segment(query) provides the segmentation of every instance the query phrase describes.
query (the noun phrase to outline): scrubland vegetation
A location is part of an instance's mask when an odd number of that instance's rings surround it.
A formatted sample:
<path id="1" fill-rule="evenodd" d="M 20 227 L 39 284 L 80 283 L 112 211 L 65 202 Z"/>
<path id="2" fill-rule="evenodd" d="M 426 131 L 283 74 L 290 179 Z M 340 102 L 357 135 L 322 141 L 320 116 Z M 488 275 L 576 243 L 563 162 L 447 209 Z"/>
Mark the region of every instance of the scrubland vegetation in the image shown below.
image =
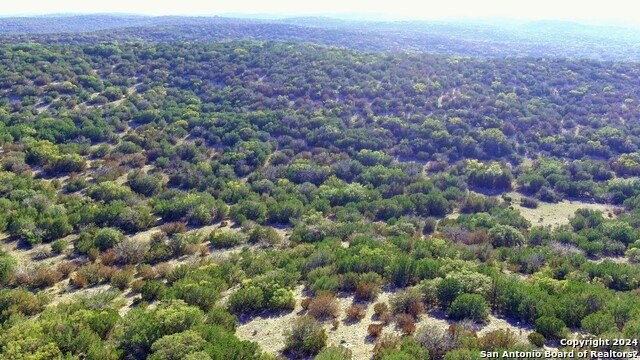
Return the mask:
<path id="1" fill-rule="evenodd" d="M 267 359 L 285 356 L 295 358 L 350 359 L 353 352 L 340 345 L 327 346 L 337 326 L 365 326 L 373 359 L 476 359 L 482 351 L 558 346 L 557 340 L 579 331 L 609 339 L 640 337 L 640 149 L 640 93 L 637 63 L 541 58 L 475 58 L 407 52 L 374 53 L 319 45 L 277 41 L 174 42 L 170 41 L 99 41 L 88 35 L 67 46 L 52 41 L 54 35 L 31 35 L 36 40 L 27 44 L 18 36 L 0 44 L 0 230 L 4 235 L 0 257 L 0 352 L 5 359 Z M 299 307 L 294 324 L 281 333 L 284 347 L 266 352 L 256 343 L 236 337 L 236 327 L 260 316 L 286 316 Z M 523 216 L 518 209 L 543 208 L 566 201 L 578 206 L 565 222 L 552 227 Z M 525 342 L 508 329 L 477 332 L 494 317 L 504 318 L 533 330 Z M 435 316 L 448 321 L 449 327 L 436 327 L 421 320 Z M 353 295 L 353 304 L 342 309 L 339 300 Z M 382 291 L 393 294 L 384 302 L 377 301 Z M 302 285 L 304 298 L 293 291 Z"/>

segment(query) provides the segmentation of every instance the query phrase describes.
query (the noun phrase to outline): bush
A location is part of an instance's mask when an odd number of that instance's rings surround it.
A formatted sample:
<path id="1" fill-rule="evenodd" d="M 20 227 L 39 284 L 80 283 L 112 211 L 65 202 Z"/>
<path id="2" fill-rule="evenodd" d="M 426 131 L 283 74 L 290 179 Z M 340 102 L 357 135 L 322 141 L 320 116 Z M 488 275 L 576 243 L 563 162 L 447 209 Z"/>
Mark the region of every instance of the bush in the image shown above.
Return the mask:
<path id="1" fill-rule="evenodd" d="M 416 320 L 419 316 L 425 312 L 425 307 L 423 302 L 411 302 L 409 305 L 408 310 L 408 314 L 412 315 Z"/>
<path id="2" fill-rule="evenodd" d="M 374 312 L 376 316 L 381 316 L 381 315 L 389 312 L 389 306 L 385 303 L 379 302 L 374 305 Z"/>
<path id="3" fill-rule="evenodd" d="M 513 347 L 517 342 L 516 336 L 513 332 L 508 329 L 500 329 L 489 332 L 482 336 L 479 340 L 479 345 L 482 350 L 487 351 L 494 351 L 502 348 L 504 349 Z"/>
<path id="4" fill-rule="evenodd" d="M 142 287 L 140 291 L 143 300 L 147 301 L 151 301 L 158 300 L 163 298 L 166 292 L 166 286 L 162 282 L 155 280 L 148 280 Z"/>
<path id="5" fill-rule="evenodd" d="M 120 243 L 124 236 L 123 236 L 121 232 L 116 229 L 112 228 L 102 228 L 97 231 L 93 238 L 94 243 L 100 250 L 104 251 L 115 246 Z"/>
<path id="6" fill-rule="evenodd" d="M 80 274 L 76 274 L 70 281 L 73 286 L 77 288 L 84 288 L 88 287 L 89 283 L 87 279 L 84 275 Z"/>
<path id="7" fill-rule="evenodd" d="M 187 231 L 187 227 L 185 222 L 175 221 L 177 222 L 169 222 L 165 224 L 160 227 L 161 231 L 165 233 L 170 236 L 174 234 L 181 233 L 183 233 Z"/>
<path id="8" fill-rule="evenodd" d="M 76 273 L 75 277 L 79 277 L 80 283 L 82 283 L 82 277 L 87 283 L 87 285 L 93 286 L 101 283 L 110 279 L 111 275 L 113 275 L 113 268 L 108 267 L 100 264 L 88 264 L 78 269 Z"/>
<path id="9" fill-rule="evenodd" d="M 565 323 L 561 320 L 557 318 L 548 316 L 544 316 L 539 318 L 535 322 L 535 327 L 537 332 L 541 334 L 547 339 L 556 340 L 562 338 L 562 337 L 566 331 L 566 327 Z"/>
<path id="10" fill-rule="evenodd" d="M 314 360 L 352 360 L 352 352 L 348 349 L 344 347 L 340 346 L 333 346 L 324 349 L 316 356 Z"/>
<path id="11" fill-rule="evenodd" d="M 308 297 L 301 299 L 301 306 L 303 310 L 308 310 L 309 305 L 313 299 L 313 298 Z"/>
<path id="12" fill-rule="evenodd" d="M 68 261 L 58 264 L 57 269 L 60 273 L 62 273 L 64 277 L 68 277 L 72 272 L 76 271 L 77 267 L 77 266 L 74 262 Z"/>
<path id="13" fill-rule="evenodd" d="M 375 338 L 379 337 L 382 333 L 384 326 L 384 324 L 373 324 L 373 323 L 368 326 L 368 336 Z"/>
<path id="14" fill-rule="evenodd" d="M 155 266 L 154 269 L 157 274 L 160 278 L 166 278 L 172 271 L 173 267 L 174 266 L 169 263 L 160 263 Z"/>
<path id="15" fill-rule="evenodd" d="M 138 269 L 138 275 L 139 275 L 145 280 L 149 280 L 154 279 L 158 276 L 155 270 L 151 265 L 147 264 L 141 264 Z"/>
<path id="16" fill-rule="evenodd" d="M 337 300 L 333 294 L 320 294 L 311 300 L 308 307 L 308 313 L 313 317 L 318 320 L 325 320 L 331 318 L 335 318 L 337 314 L 339 309 L 339 305 Z"/>
<path id="17" fill-rule="evenodd" d="M 222 307 L 214 307 L 209 310 L 206 316 L 206 322 L 209 324 L 215 324 L 221 326 L 230 332 L 235 332 L 238 324 L 238 319 L 235 315 L 231 314 Z"/>
<path id="18" fill-rule="evenodd" d="M 531 344 L 539 348 L 544 346 L 546 340 L 544 336 L 541 334 L 537 332 L 533 332 L 528 335 L 528 339 Z"/>
<path id="19" fill-rule="evenodd" d="M 362 305 L 356 304 L 352 304 L 347 308 L 345 312 L 347 320 L 352 321 L 359 321 L 363 319 L 366 315 L 366 308 Z"/>
<path id="20" fill-rule="evenodd" d="M 401 330 L 403 334 L 407 335 L 411 335 L 415 332 L 416 328 L 415 322 L 413 317 L 411 315 L 407 314 L 398 314 L 396 317 L 396 322 L 398 326 Z"/>
<path id="21" fill-rule="evenodd" d="M 285 333 L 285 344 L 284 351 L 296 358 L 301 358 L 318 354 L 322 348 L 326 345 L 327 336 L 323 328 L 318 324 L 316 320 L 309 316 L 305 316 L 296 320 L 291 330 L 287 330 Z"/>
<path id="22" fill-rule="evenodd" d="M 188 331 L 167 335 L 155 341 L 151 347 L 152 355 L 147 358 L 150 360 L 179 359 L 184 359 L 185 356 L 203 349 L 207 343 L 196 331 L 188 330 Z"/>
<path id="23" fill-rule="evenodd" d="M 523 245 L 525 241 L 524 236 L 515 228 L 511 226 L 507 225 L 496 225 L 489 230 L 488 235 L 494 247 L 513 247 Z"/>
<path id="24" fill-rule="evenodd" d="M 432 233 L 436 230 L 438 222 L 436 218 L 430 217 L 425 220 L 425 224 L 423 228 L 423 233 L 424 235 L 428 235 Z"/>
<path id="25" fill-rule="evenodd" d="M 593 335 L 600 335 L 607 332 L 611 330 L 617 330 L 616 324 L 613 315 L 608 313 L 598 312 L 588 315 L 582 319 L 581 324 L 582 329 L 589 333 Z"/>
<path id="26" fill-rule="evenodd" d="M 0 283 L 6 283 L 12 278 L 17 262 L 13 257 L 7 254 L 0 250 Z"/>
<path id="27" fill-rule="evenodd" d="M 140 293 L 143 286 L 145 285 L 146 281 L 141 279 L 136 279 L 130 284 L 130 288 L 133 293 Z"/>
<path id="28" fill-rule="evenodd" d="M 66 250 L 69 245 L 68 241 L 67 241 L 63 239 L 61 239 L 54 241 L 51 245 L 51 250 L 56 254 L 60 254 L 64 251 Z"/>
<path id="29" fill-rule="evenodd" d="M 444 357 L 444 360 L 477 360 L 483 358 L 479 352 L 471 350 L 465 349 L 457 349 L 447 352 Z"/>
<path id="30" fill-rule="evenodd" d="M 379 286 L 377 283 L 369 282 L 362 282 L 356 286 L 355 295 L 356 300 L 361 301 L 371 301 L 375 300 L 378 294 L 379 290 Z"/>
<path id="31" fill-rule="evenodd" d="M 223 231 L 217 231 L 213 230 L 207 239 L 210 241 L 212 247 L 217 248 L 227 248 L 239 245 L 245 242 L 244 236 L 240 233 L 236 231 L 227 230 Z"/>
<path id="32" fill-rule="evenodd" d="M 283 288 L 277 288 L 273 293 L 271 297 L 268 302 L 268 307 L 272 310 L 278 311 L 283 310 L 293 310 L 295 307 L 295 296 L 293 291 Z"/>
<path id="33" fill-rule="evenodd" d="M 36 270 L 35 276 L 31 285 L 38 288 L 45 288 L 51 286 L 55 284 L 63 278 L 63 274 L 56 270 L 44 267 L 42 267 Z"/>
<path id="34" fill-rule="evenodd" d="M 415 317 L 419 315 L 424 312 L 424 305 L 422 302 L 422 295 L 418 288 L 412 288 L 402 291 L 398 291 L 390 300 L 391 309 L 392 309 L 394 313 L 408 313 Z"/>
<path id="35" fill-rule="evenodd" d="M 125 238 L 121 243 L 117 245 L 114 249 L 116 252 L 118 261 L 125 264 L 133 264 L 138 263 L 142 261 L 145 255 L 149 250 L 149 243 L 145 241 L 140 240 L 131 238 Z"/>
<path id="36" fill-rule="evenodd" d="M 256 226 L 249 234 L 248 242 L 252 244 L 259 244 L 262 246 L 274 246 L 279 244 L 282 242 L 282 238 L 278 232 L 274 229 L 270 227 L 264 226 Z"/>
<path id="37" fill-rule="evenodd" d="M 629 259 L 630 262 L 635 263 L 640 263 L 640 248 L 631 248 L 625 252 L 625 256 Z"/>
<path id="38" fill-rule="evenodd" d="M 388 312 L 381 315 L 379 320 L 385 324 L 386 325 L 390 324 L 393 320 L 393 315 L 390 313 Z"/>
<path id="39" fill-rule="evenodd" d="M 127 270 L 118 271 L 112 276 L 110 281 L 112 286 L 120 290 L 125 290 L 133 280 L 134 276 L 133 271 Z"/>
<path id="40" fill-rule="evenodd" d="M 454 332 L 446 329 L 436 324 L 426 324 L 421 327 L 416 335 L 416 339 L 422 346 L 428 350 L 433 359 L 441 359 L 446 352 L 458 345 L 454 339 Z"/>
<path id="41" fill-rule="evenodd" d="M 168 298 L 180 299 L 191 305 L 196 306 L 205 311 L 209 310 L 215 303 L 218 300 L 220 292 L 226 287 L 222 280 L 218 279 L 214 279 L 211 281 L 202 281 L 200 282 L 185 278 L 173 283 L 167 295 Z"/>
<path id="42" fill-rule="evenodd" d="M 255 312 L 262 309 L 264 305 L 264 296 L 261 288 L 254 286 L 248 286 L 238 290 L 231 295 L 228 300 L 228 307 L 231 312 L 238 314 Z"/>
<path id="43" fill-rule="evenodd" d="M 454 278 L 446 278 L 441 281 L 437 286 L 437 296 L 439 301 L 444 308 L 447 308 L 460 294 L 462 290 L 462 285 L 460 281 Z"/>
<path id="44" fill-rule="evenodd" d="M 456 298 L 449 308 L 449 315 L 452 319 L 457 320 L 467 319 L 480 322 L 486 320 L 489 314 L 489 308 L 487 302 L 482 296 L 475 294 L 462 294 Z"/>
<path id="45" fill-rule="evenodd" d="M 30 291 L 23 289 L 0 289 L 0 306 L 3 310 L 0 314 L 0 322 L 4 322 L 13 315 L 16 314 L 31 316 L 41 312 L 44 308 L 47 302 L 46 297 L 41 294 L 35 295 Z"/>
<path id="46" fill-rule="evenodd" d="M 179 280 L 183 278 L 188 274 L 189 270 L 189 266 L 188 266 L 184 264 L 180 264 L 180 265 L 173 267 L 170 271 L 166 276 L 166 281 L 170 284 Z"/>
<path id="47" fill-rule="evenodd" d="M 377 360 L 381 358 L 382 354 L 385 350 L 391 349 L 395 349 L 399 348 L 402 340 L 398 335 L 392 334 L 385 334 L 379 337 L 376 342 L 373 350 L 374 354 L 373 359 Z"/>
<path id="48" fill-rule="evenodd" d="M 522 197 L 524 198 L 521 198 L 520 205 L 523 207 L 529 208 L 531 209 L 535 209 L 539 206 L 539 202 L 535 199 L 526 197 Z"/>
<path id="49" fill-rule="evenodd" d="M 116 262 L 117 258 L 117 254 L 114 249 L 110 248 L 103 252 L 100 256 L 101 263 L 104 265 L 110 266 L 112 265 Z"/>

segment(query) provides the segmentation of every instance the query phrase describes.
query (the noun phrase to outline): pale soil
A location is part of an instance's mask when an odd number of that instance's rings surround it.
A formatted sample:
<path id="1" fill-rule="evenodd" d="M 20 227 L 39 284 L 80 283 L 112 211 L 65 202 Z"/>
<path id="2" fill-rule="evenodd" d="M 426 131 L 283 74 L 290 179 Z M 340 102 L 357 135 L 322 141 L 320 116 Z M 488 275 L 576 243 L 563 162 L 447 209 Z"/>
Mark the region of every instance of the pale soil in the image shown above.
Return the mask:
<path id="1" fill-rule="evenodd" d="M 386 291 L 381 293 L 375 301 L 368 304 L 365 318 L 358 322 L 347 322 L 345 318 L 345 309 L 353 303 L 353 296 L 343 297 L 338 298 L 340 310 L 337 318 L 339 325 L 337 329 L 333 329 L 332 321 L 324 321 L 322 324 L 328 336 L 327 346 L 342 346 L 352 351 L 353 359 L 368 359 L 372 357 L 376 339 L 368 338 L 368 326 L 373 323 L 380 323 L 374 320 L 374 303 L 379 302 L 388 302 L 393 293 Z M 240 339 L 252 341 L 258 343 L 264 351 L 275 355 L 280 354 L 285 344 L 284 332 L 291 328 L 297 318 L 306 314 L 299 302 L 304 298 L 302 285 L 295 288 L 296 306 L 292 312 L 281 314 L 272 314 L 256 316 L 241 324 L 237 329 L 236 334 Z M 478 337 L 489 332 L 500 329 L 508 329 L 512 331 L 520 342 L 528 343 L 527 337 L 533 330 L 529 328 L 517 326 L 505 320 L 491 315 L 487 324 L 477 324 Z M 451 321 L 424 313 L 416 323 L 417 330 L 426 325 L 434 325 L 445 329 L 452 325 Z M 392 334 L 401 335 L 394 322 L 384 327 L 383 334 Z"/>
<path id="2" fill-rule="evenodd" d="M 299 302 L 305 297 L 302 292 L 304 286 L 299 286 L 295 289 L 296 297 L 296 307 L 292 312 L 279 315 L 260 315 L 252 318 L 238 327 L 236 334 L 240 339 L 253 341 L 259 344 L 264 351 L 274 354 L 279 354 L 284 347 L 285 341 L 284 332 L 291 328 L 297 318 L 306 314 Z M 374 315 L 373 304 L 369 304 L 365 318 L 357 323 L 345 322 L 345 309 L 353 303 L 353 296 L 338 298 L 340 310 L 336 319 L 340 322 L 338 328 L 334 330 L 331 321 L 323 321 L 322 324 L 328 336 L 327 346 L 342 346 L 351 350 L 353 354 L 353 359 L 366 359 L 371 357 L 375 341 L 367 337 L 368 325 L 372 323 L 379 323 L 371 319 Z M 378 296 L 376 302 L 387 302 L 392 293 L 384 292 Z M 383 333 L 401 333 L 395 329 L 395 323 L 385 326 Z"/>
<path id="3" fill-rule="evenodd" d="M 506 320 L 507 319 L 500 318 L 490 315 L 489 320 L 486 324 L 481 325 L 477 331 L 478 338 L 482 336 L 489 332 L 502 329 L 509 330 L 514 334 L 519 342 L 525 343 L 529 343 L 527 338 L 530 333 L 534 332 L 534 328 L 529 326 L 521 326 L 518 322 L 514 323 Z"/>

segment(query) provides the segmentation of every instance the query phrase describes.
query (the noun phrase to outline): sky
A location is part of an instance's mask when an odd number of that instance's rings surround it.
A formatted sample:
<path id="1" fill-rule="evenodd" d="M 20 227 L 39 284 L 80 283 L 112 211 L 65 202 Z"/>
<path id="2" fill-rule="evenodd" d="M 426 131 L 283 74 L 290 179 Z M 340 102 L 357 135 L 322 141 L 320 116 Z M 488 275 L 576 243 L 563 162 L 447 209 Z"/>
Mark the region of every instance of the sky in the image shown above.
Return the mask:
<path id="1" fill-rule="evenodd" d="M 356 14 L 388 19 L 440 19 L 463 18 L 493 18 L 575 20 L 601 20 L 612 22 L 640 24 L 640 5 L 632 5 L 635 1 L 629 0 L 440 0 L 256 0 L 97 0 L 0 0 L 0 16 L 75 13 L 128 13 L 152 15 L 222 15 L 231 13 L 283 15 L 281 16 Z"/>

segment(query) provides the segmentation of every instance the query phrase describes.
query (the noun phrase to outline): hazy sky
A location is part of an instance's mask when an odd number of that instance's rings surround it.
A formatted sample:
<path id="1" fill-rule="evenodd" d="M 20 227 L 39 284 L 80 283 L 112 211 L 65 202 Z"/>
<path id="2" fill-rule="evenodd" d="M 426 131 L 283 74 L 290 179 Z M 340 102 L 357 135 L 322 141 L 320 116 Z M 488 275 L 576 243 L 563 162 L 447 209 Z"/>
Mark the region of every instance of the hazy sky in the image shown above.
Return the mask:
<path id="1" fill-rule="evenodd" d="M 524 19 L 602 20 L 632 22 L 640 25 L 640 7 L 631 0 L 439 0 L 312 0 L 184 0 L 178 1 L 158 0 L 0 0 L 0 14 L 5 15 L 45 14 L 54 13 L 101 13 L 105 12 L 134 13 L 156 15 L 210 15 L 230 13 L 293 15 L 360 13 L 398 19 L 473 18 L 500 17 Z"/>

